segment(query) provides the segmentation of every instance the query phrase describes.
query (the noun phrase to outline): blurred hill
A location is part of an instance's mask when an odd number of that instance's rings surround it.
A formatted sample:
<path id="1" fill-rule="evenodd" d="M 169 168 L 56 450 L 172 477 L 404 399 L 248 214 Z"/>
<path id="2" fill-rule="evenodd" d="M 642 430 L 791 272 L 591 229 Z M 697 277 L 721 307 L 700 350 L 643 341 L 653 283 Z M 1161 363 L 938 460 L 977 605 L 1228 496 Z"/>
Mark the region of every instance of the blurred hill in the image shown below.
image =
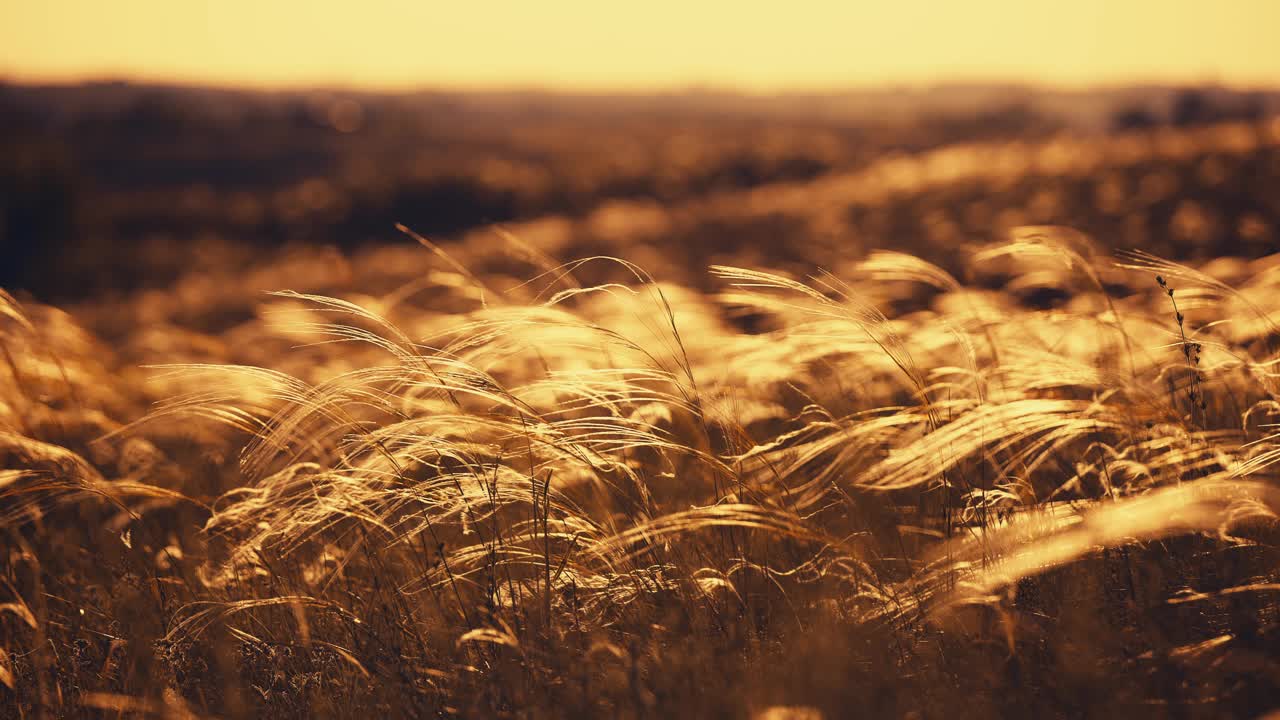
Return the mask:
<path id="1" fill-rule="evenodd" d="M 25 288 L 52 300 L 168 284 L 192 264 L 253 256 L 291 243 L 336 245 L 347 250 L 396 237 L 397 221 L 439 239 L 462 237 L 481 225 L 559 218 L 572 228 L 612 211 L 635 207 L 681 217 L 681 228 L 665 240 L 695 259 L 715 254 L 715 243 L 769 242 L 780 247 L 811 241 L 813 221 L 800 230 L 781 212 L 724 214 L 690 208 L 737 206 L 749 194 L 806 186 L 868 170 L 895 159 L 973 143 L 1044 142 L 1071 136 L 1087 143 L 1117 134 L 1237 122 L 1257 123 L 1280 112 L 1280 92 L 1237 92 L 1218 88 L 1134 87 L 1099 91 L 1048 91 L 1006 85 L 761 96 L 696 89 L 659 95 L 562 94 L 549 92 L 424 92 L 399 95 L 330 90 L 270 92 L 93 82 L 77 86 L 0 85 L 0 247 L 9 259 L 0 285 Z M 857 202 L 842 208 L 851 237 L 874 237 L 876 243 L 901 241 L 943 249 L 966 234 L 996 229 L 1002 208 L 962 211 L 981 204 L 983 187 L 931 191 L 903 206 Z M 1215 226 L 1212 242 L 1229 242 L 1237 227 L 1263 233 L 1255 244 L 1267 242 L 1275 211 L 1263 198 L 1253 202 L 1248 187 L 1261 194 L 1280 171 L 1264 159 L 1203 172 L 1228 173 L 1233 206 Z M 1086 229 L 1121 233 L 1123 221 L 1092 224 L 1099 177 L 1077 178 L 1055 213 L 1024 212 L 1028 219 L 1075 221 Z M 1187 160 L 1195 166 L 1174 171 L 1175 181 L 1157 211 L 1171 217 L 1186 205 L 1178 199 L 1178 173 L 1196 173 L 1202 156 Z M 1047 203 L 1042 185 L 1025 184 L 1001 202 Z M 923 232 L 918 225 L 936 226 L 938 217 L 968 217 L 962 233 Z M 813 207 L 813 215 L 830 216 L 830 206 Z M 1138 187 L 1146 171 L 1121 183 Z"/>

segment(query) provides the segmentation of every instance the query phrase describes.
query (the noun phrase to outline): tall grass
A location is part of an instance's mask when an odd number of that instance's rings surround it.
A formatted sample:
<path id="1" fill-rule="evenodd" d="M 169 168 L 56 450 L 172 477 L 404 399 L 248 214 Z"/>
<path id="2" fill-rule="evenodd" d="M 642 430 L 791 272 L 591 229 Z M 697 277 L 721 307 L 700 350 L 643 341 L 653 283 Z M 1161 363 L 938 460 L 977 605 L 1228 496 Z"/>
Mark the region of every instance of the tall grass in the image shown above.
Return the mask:
<path id="1" fill-rule="evenodd" d="M 206 362 L 197 342 L 178 348 L 144 386 L 62 313 L 0 297 L 5 372 L 0 378 L 0 524 L 10 541 L 0 569 L 0 700 L 22 716 L 79 711 L 196 716 L 260 713 L 357 715 L 374 706 L 393 714 L 690 716 L 753 713 L 774 705 L 806 705 L 832 716 L 850 713 L 984 716 L 1008 712 L 1205 714 L 1263 712 L 1274 673 L 1277 495 L 1280 275 L 1264 260 L 1238 284 L 1141 253 L 1110 261 L 1080 236 L 1040 227 L 970 257 L 970 275 L 987 268 L 1061 288 L 1066 301 L 1048 310 L 1025 306 L 1014 290 L 985 290 L 912 255 L 876 253 L 842 273 L 795 277 L 758 268 L 711 267 L 717 295 L 661 283 L 624 259 L 600 257 L 557 266 L 540 256 L 530 282 L 479 276 L 447 256 L 446 269 L 378 298 L 280 292 L 218 352 L 242 363 Z M 154 353 L 155 336 L 138 333 L 124 353 Z"/>

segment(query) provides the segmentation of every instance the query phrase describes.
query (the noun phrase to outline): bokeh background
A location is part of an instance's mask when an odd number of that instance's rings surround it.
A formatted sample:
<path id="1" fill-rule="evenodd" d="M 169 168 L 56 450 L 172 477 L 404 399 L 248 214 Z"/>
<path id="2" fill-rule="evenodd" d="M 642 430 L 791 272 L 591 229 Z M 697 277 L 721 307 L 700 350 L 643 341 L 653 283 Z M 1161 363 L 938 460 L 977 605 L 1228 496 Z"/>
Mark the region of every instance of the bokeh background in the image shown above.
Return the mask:
<path id="1" fill-rule="evenodd" d="M 58 302 L 169 285 L 190 268 L 235 271 L 289 248 L 325 246 L 346 254 L 381 243 L 406 243 L 397 222 L 444 243 L 457 243 L 500 224 L 557 257 L 622 250 L 660 275 L 680 280 L 720 257 L 808 265 L 882 246 L 910 250 L 942 262 L 964 244 L 989 240 L 1020 224 L 1067 223 L 1110 245 L 1182 256 L 1261 253 L 1276 243 L 1275 141 L 1261 136 L 1257 153 L 1196 146 L 1171 161 L 1131 148 L 1098 153 L 1097 138 L 1237 121 L 1261 126 L 1280 109 L 1280 58 L 1267 34 L 1280 23 L 1276 4 L 1235 0 L 1208 9 L 1193 2 L 795 2 L 782 11 L 750 4 L 657 2 L 625 11 L 589 3 L 174 3 L 140 1 L 106 4 L 55 0 L 7 6 L 0 28 L 0 245 L 6 259 L 0 283 Z M 1074 170 L 1036 159 L 1042 150 L 1078 157 L 1072 142 L 1091 151 Z M 1003 151 L 1003 178 L 983 177 Z"/>

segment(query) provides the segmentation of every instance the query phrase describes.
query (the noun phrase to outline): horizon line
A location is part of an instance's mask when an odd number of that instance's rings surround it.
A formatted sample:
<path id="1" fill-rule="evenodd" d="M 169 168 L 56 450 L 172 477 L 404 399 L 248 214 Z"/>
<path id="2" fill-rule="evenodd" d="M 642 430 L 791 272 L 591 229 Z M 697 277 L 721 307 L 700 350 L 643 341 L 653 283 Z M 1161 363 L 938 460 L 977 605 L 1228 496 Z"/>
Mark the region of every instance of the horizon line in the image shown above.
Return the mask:
<path id="1" fill-rule="evenodd" d="M 1110 92 L 1134 89 L 1213 89 L 1237 92 L 1280 92 L 1280 82 L 1236 81 L 1210 77 L 1177 79 L 1136 77 L 1129 80 L 1072 81 L 1031 79 L 1008 76 L 978 76 L 928 80 L 890 80 L 841 84 L 798 84 L 786 86 L 756 86 L 749 84 L 707 81 L 605 85 L 585 84 L 558 85 L 554 83 L 525 81 L 461 83 L 455 82 L 363 82 L 344 80 L 243 81 L 210 76 L 186 78 L 111 72 L 72 74 L 8 73 L 0 70 L 0 84 L 34 87 L 71 87 L 114 84 L 125 85 L 275 93 L 318 92 L 400 95 L 428 93 L 485 94 L 529 94 L 593 96 L 652 96 L 659 95 L 720 94 L 762 98 L 813 95 L 902 92 L 915 93 L 952 89 L 1001 89 L 1073 93 Z"/>

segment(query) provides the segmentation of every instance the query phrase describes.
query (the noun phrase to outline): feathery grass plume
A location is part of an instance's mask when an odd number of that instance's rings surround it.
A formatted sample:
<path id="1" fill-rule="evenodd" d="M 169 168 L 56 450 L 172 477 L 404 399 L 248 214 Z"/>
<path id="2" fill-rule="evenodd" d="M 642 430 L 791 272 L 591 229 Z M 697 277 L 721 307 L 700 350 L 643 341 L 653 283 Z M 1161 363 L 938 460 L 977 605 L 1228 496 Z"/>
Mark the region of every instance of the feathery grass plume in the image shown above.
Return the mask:
<path id="1" fill-rule="evenodd" d="M 1161 258 L 1141 250 L 1129 250 L 1118 253 L 1125 262 L 1118 262 L 1116 267 L 1148 272 L 1167 279 L 1186 283 L 1199 292 L 1204 299 L 1215 303 L 1227 298 L 1234 298 L 1265 322 L 1274 333 L 1280 330 L 1268 312 L 1257 305 L 1241 291 L 1214 277 L 1189 266 Z"/>
<path id="2" fill-rule="evenodd" d="M 330 611 L 355 624 L 360 624 L 362 620 L 353 616 L 335 603 L 304 596 L 285 596 L 226 602 L 215 602 L 211 601 L 195 603 L 185 606 L 183 615 L 168 631 L 164 637 L 165 642 L 181 642 L 193 640 L 215 623 L 223 622 L 242 613 L 267 608 L 290 607 L 298 605 Z"/>
<path id="3" fill-rule="evenodd" d="M 773 273 L 725 266 L 712 266 L 713 274 L 737 287 L 757 292 L 774 290 L 790 292 L 799 295 L 799 301 L 784 301 L 781 307 L 815 317 L 819 322 L 816 329 L 823 329 L 822 321 L 851 325 L 859 329 L 875 347 L 888 357 L 908 381 L 909 385 L 926 407 L 929 403 L 924 378 L 905 343 L 885 316 L 873 306 L 860 302 L 848 285 L 828 274 L 813 277 L 814 287 Z"/>
<path id="4" fill-rule="evenodd" d="M 1084 275 L 1106 305 L 1107 313 L 1098 316 L 1099 321 L 1114 327 L 1121 340 L 1120 348 L 1127 358 L 1130 374 L 1136 374 L 1133 345 L 1117 307 L 1109 294 L 1094 260 L 1099 253 L 1087 236 L 1072 229 L 1054 226 L 1024 226 L 1011 229 L 1012 239 L 1008 242 L 979 252 L 974 257 L 974 262 L 983 263 L 1003 256 L 1053 258 L 1063 263 L 1068 271 L 1078 271 Z"/>
<path id="5" fill-rule="evenodd" d="M 0 459 L 9 464 L 16 464 L 20 468 L 0 473 L 0 500 L 4 500 L 4 509 L 0 511 L 0 527 L 19 524 L 42 517 L 51 508 L 89 498 L 100 498 L 136 518 L 138 510 L 127 501 L 132 498 L 186 502 L 191 501 L 182 492 L 135 481 L 105 479 L 96 468 L 81 456 L 63 447 L 42 442 L 12 433 L 0 431 Z"/>
<path id="6" fill-rule="evenodd" d="M 909 582 L 910 588 L 901 595 L 919 599 L 932 608 L 944 610 L 950 606 L 991 600 L 993 590 L 1071 562 L 1101 549 L 1134 543 L 1142 543 L 1186 533 L 1211 532 L 1227 539 L 1240 524 L 1262 521 L 1274 522 L 1280 509 L 1280 491 L 1267 483 L 1230 479 L 1226 472 L 1218 476 L 1167 487 L 1120 500 L 1080 504 L 1050 503 L 1016 514 L 1006 524 L 975 528 L 971 536 L 951 541 L 932 552 L 923 571 Z"/>

